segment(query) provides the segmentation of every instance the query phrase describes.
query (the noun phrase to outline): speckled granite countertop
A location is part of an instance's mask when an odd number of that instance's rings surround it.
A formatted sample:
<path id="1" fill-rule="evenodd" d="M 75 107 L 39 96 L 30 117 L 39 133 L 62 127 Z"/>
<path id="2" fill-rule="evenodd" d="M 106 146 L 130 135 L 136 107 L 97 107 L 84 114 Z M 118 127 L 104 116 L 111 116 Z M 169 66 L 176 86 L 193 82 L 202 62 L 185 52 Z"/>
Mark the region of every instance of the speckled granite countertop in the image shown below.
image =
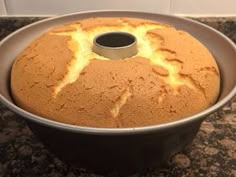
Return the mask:
<path id="1" fill-rule="evenodd" d="M 218 112 L 211 116 L 205 121 L 203 123 L 200 130 L 191 147 L 183 152 L 175 155 L 172 159 L 168 168 L 159 170 L 155 169 L 150 170 L 137 174 L 131 176 L 134 177 L 139 177 L 143 176 L 150 177 L 158 177 L 171 176 L 176 177 L 199 176 L 236 177 L 236 98 L 231 103 Z M 45 177 L 73 177 L 77 176 L 86 177 L 97 177 L 98 175 L 92 174 L 84 169 L 79 169 L 65 164 L 48 152 L 32 133 L 22 119 L 18 119 L 15 115 L 0 103 L 0 177 L 36 177 L 40 176 Z M 213 27 L 224 33 L 236 43 L 236 17 L 230 18 L 196 18 L 194 19 Z M 12 32 L 21 27 L 41 19 L 42 18 L 26 18 L 20 17 L 16 18 L 2 17 L 0 20 L 0 40 Z"/>

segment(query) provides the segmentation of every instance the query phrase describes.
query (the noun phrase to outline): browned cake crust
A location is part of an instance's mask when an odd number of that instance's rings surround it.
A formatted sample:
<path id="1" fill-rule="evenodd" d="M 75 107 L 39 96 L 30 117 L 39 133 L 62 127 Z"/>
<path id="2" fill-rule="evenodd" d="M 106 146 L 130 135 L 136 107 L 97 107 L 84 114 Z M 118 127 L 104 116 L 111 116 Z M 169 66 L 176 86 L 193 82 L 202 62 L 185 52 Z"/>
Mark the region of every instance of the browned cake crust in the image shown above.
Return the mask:
<path id="1" fill-rule="evenodd" d="M 83 126 L 98 127 L 137 127 L 165 123 L 186 117 L 206 109 L 216 101 L 219 91 L 220 80 L 219 73 L 215 60 L 207 49 L 197 40 L 187 33 L 166 25 L 141 19 L 121 18 L 91 18 L 51 29 L 33 42 L 18 56 L 13 66 L 11 76 L 11 86 L 13 98 L 18 106 L 30 112 L 56 121 Z M 130 32 L 137 37 L 139 53 L 131 58 L 116 60 L 110 60 L 95 54 L 90 50 L 93 37 L 101 32 L 119 30 Z"/>

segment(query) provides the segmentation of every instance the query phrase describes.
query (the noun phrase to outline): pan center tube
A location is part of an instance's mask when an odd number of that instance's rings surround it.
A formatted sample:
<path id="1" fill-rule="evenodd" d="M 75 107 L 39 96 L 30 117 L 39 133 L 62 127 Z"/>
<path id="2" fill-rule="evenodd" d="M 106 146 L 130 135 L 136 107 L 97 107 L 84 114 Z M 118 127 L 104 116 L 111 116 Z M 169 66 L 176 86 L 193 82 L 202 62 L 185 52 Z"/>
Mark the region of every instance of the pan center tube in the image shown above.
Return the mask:
<path id="1" fill-rule="evenodd" d="M 137 54 L 138 50 L 137 49 L 137 42 L 136 37 L 129 33 L 123 32 L 108 32 L 99 35 L 94 38 L 92 50 L 99 55 L 111 59 L 122 59 L 126 58 L 131 57 Z"/>

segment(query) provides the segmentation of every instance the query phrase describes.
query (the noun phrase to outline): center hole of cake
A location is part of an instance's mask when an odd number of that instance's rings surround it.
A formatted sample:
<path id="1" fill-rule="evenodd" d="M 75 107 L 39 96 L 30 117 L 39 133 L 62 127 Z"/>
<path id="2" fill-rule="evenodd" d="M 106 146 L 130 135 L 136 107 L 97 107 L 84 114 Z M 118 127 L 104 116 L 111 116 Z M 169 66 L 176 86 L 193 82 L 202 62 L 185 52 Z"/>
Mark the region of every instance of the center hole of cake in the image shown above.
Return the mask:
<path id="1" fill-rule="evenodd" d="M 101 46 L 108 47 L 110 47 L 115 48 L 128 46 L 136 42 L 136 39 L 132 34 L 123 32 L 110 32 L 101 35 L 97 37 L 96 36 L 95 42 Z"/>
<path id="2" fill-rule="evenodd" d="M 109 32 L 107 33 L 101 34 L 95 37 L 93 42 L 92 51 L 101 56 L 105 57 L 109 59 L 123 59 L 135 56 L 137 53 L 138 52 L 136 38 L 132 34 L 124 32 Z"/>

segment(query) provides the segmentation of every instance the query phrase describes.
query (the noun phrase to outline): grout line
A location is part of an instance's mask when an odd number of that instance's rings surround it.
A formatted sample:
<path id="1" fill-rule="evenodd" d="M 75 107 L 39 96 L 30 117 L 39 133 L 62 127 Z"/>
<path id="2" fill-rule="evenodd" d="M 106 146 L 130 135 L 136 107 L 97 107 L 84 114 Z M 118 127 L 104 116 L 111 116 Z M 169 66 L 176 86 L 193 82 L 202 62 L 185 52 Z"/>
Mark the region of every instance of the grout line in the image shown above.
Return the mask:
<path id="1" fill-rule="evenodd" d="M 172 7 L 173 3 L 172 5 L 173 1 L 174 0 L 170 0 L 169 3 L 169 12 L 171 15 L 172 11 L 172 9 L 173 5 Z"/>
<path id="2" fill-rule="evenodd" d="M 6 16 L 7 14 L 6 5 L 4 0 L 0 0 L 0 15 Z"/>
<path id="3" fill-rule="evenodd" d="M 8 15 L 8 10 L 6 0 L 2 0 L 5 6 L 6 15 Z"/>

